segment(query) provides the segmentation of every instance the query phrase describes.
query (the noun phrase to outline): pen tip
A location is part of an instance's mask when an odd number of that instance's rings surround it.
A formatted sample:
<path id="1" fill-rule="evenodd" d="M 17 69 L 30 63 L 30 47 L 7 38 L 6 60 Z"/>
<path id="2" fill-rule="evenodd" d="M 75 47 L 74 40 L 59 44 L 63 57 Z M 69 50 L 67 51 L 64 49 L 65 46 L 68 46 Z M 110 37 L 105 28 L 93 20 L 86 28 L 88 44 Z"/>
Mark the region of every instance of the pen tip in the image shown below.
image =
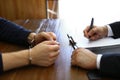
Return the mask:
<path id="1" fill-rule="evenodd" d="M 92 19 L 93 20 L 94 20 L 93 16 Z"/>
<path id="2" fill-rule="evenodd" d="M 70 37 L 67 33 L 68 39 Z"/>

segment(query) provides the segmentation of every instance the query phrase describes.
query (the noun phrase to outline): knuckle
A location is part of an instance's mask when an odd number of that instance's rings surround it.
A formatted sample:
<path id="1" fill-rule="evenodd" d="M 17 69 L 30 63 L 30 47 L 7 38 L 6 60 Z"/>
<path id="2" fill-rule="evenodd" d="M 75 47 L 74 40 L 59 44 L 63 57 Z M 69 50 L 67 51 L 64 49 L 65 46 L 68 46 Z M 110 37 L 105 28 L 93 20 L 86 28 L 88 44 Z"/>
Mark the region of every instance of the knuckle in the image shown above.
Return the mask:
<path id="1" fill-rule="evenodd" d="M 48 47 L 49 52 L 50 51 L 54 49 L 52 47 Z"/>
<path id="2" fill-rule="evenodd" d="M 55 47 L 54 47 L 57 52 L 60 48 L 60 46 L 59 45 L 55 45 Z"/>
<path id="3" fill-rule="evenodd" d="M 53 62 L 53 59 L 51 58 L 50 57 L 48 61 L 49 63 Z"/>
<path id="4" fill-rule="evenodd" d="M 94 28 L 90 31 L 95 32 L 95 28 Z"/>
<path id="5" fill-rule="evenodd" d="M 52 36 L 54 35 L 53 32 L 48 32 L 49 35 Z"/>

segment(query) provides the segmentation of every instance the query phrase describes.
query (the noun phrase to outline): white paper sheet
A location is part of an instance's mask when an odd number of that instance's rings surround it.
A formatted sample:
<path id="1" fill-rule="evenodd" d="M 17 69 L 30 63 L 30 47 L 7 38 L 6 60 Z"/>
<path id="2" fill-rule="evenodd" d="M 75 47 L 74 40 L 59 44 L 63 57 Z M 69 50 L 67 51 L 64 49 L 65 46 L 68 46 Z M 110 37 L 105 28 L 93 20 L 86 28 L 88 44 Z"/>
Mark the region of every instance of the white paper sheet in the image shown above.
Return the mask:
<path id="1" fill-rule="evenodd" d="M 80 39 L 79 37 L 76 41 L 78 46 L 81 47 L 87 48 L 96 47 L 110 46 L 116 45 L 120 45 L 120 38 L 118 39 L 114 39 L 109 37 L 100 39 L 95 41 L 89 41 L 88 39 L 80 37 L 82 38 Z"/>
<path id="2" fill-rule="evenodd" d="M 90 48 L 97 47 L 101 47 L 105 46 L 103 47 L 107 46 L 120 45 L 120 38 L 116 39 L 115 39 L 111 37 L 107 37 L 94 41 L 90 41 L 85 37 L 84 36 L 83 29 L 84 31 L 85 27 L 83 28 L 77 27 L 74 32 L 75 33 L 71 35 L 77 43 L 77 44 L 79 47 Z"/>

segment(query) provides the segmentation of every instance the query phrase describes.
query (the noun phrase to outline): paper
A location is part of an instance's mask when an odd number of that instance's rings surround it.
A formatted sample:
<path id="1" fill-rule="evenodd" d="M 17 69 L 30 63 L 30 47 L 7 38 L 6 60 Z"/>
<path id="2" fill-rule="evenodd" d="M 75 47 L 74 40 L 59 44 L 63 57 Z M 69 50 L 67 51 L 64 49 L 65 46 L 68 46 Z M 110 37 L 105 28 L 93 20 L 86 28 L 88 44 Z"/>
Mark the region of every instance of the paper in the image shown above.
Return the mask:
<path id="1" fill-rule="evenodd" d="M 81 47 L 87 48 L 96 47 L 109 46 L 115 45 L 119 45 L 120 43 L 120 37 L 119 39 L 115 39 L 108 37 L 104 38 L 94 41 L 88 41 L 90 40 L 83 38 L 85 37 L 81 38 L 83 37 L 80 38 L 82 39 L 78 38 L 77 43 L 78 46 Z"/>
<path id="2" fill-rule="evenodd" d="M 75 35 L 74 33 L 73 37 L 77 43 L 78 46 L 80 47 L 87 48 L 91 48 L 102 47 L 105 46 L 103 47 L 107 46 L 120 45 L 120 38 L 116 39 L 115 39 L 111 37 L 107 37 L 94 41 L 90 41 L 85 37 L 84 36 L 83 29 L 78 29 L 75 31 Z"/>

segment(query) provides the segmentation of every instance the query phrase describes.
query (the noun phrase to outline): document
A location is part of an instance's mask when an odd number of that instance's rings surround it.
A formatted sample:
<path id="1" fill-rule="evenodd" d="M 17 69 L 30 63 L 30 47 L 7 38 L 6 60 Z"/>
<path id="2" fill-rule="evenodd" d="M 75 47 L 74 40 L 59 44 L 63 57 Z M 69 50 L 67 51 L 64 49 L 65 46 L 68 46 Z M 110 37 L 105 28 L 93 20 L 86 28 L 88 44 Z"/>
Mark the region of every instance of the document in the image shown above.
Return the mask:
<path id="1" fill-rule="evenodd" d="M 120 38 L 116 39 L 115 39 L 111 37 L 105 37 L 101 39 L 95 41 L 91 41 L 85 37 L 84 38 L 84 33 L 83 32 L 86 27 L 87 23 L 88 23 L 90 22 L 81 23 L 79 22 L 80 20 L 77 22 L 77 20 L 73 21 L 74 20 L 70 21 L 70 19 L 68 23 L 67 21 L 65 25 L 64 23 L 65 27 L 63 25 L 63 27 L 66 32 L 66 37 L 67 39 L 67 34 L 68 34 L 73 37 L 74 41 L 76 42 L 78 47 L 89 48 L 93 48 L 91 49 L 96 48 L 109 48 L 107 47 L 111 48 L 112 46 L 112 48 L 118 46 L 116 47 L 120 47 Z"/>
<path id="2" fill-rule="evenodd" d="M 106 37 L 95 41 L 91 41 L 85 37 L 84 36 L 83 29 L 78 29 L 74 32 L 76 33 L 72 36 L 76 42 L 78 47 L 89 48 L 96 48 L 103 47 L 107 47 L 120 46 L 120 38 L 116 39 L 115 39 L 111 37 Z"/>
<path id="3" fill-rule="evenodd" d="M 113 37 L 108 37 L 104 38 L 94 41 L 90 41 L 84 37 L 80 37 L 82 38 L 78 38 L 77 43 L 77 44 L 79 47 L 90 48 L 103 47 L 112 46 L 114 46 L 117 45 L 115 46 L 120 45 L 120 38 L 116 39 L 111 38 Z"/>

